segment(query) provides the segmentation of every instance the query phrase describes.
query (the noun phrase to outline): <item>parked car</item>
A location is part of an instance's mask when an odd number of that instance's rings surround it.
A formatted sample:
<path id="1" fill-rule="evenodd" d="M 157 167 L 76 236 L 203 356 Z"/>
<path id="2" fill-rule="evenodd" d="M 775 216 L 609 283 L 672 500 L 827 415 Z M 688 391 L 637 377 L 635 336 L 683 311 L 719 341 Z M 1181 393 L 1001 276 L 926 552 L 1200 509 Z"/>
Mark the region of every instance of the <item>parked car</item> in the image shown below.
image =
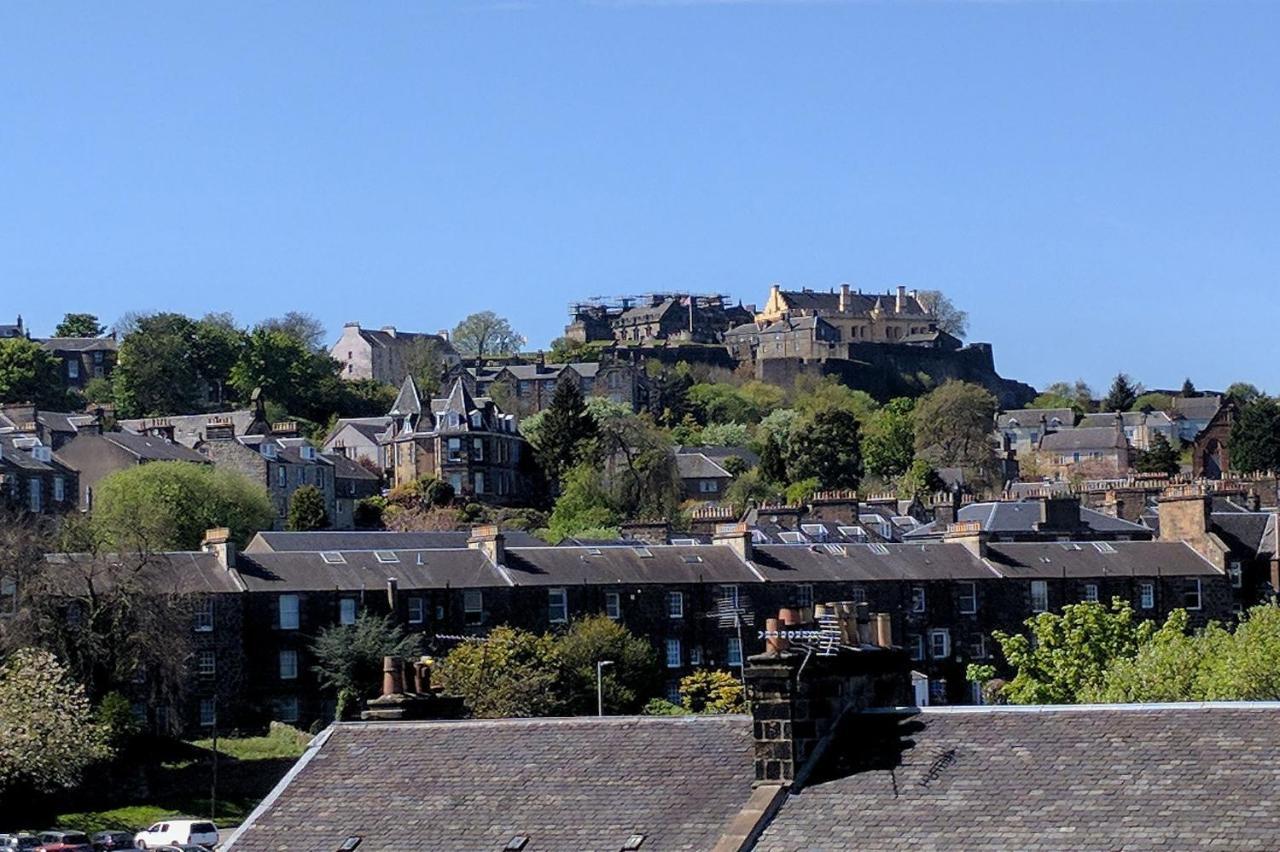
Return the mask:
<path id="1" fill-rule="evenodd" d="M 41 852 L 93 852 L 93 848 L 88 836 L 82 832 L 59 830 L 51 830 L 40 833 L 40 845 L 36 848 Z"/>
<path id="2" fill-rule="evenodd" d="M 212 822 L 206 820 L 172 819 L 156 823 L 135 836 L 134 843 L 136 847 L 143 850 L 156 847 L 190 845 L 212 847 L 218 844 L 220 838 L 217 828 Z"/>
<path id="3" fill-rule="evenodd" d="M 40 838 L 35 834 L 0 834 L 0 852 L 29 852 L 38 848 L 40 844 Z"/>
<path id="4" fill-rule="evenodd" d="M 97 832 L 90 838 L 95 852 L 117 852 L 121 850 L 131 850 L 135 848 L 133 835 L 129 832 L 109 831 Z"/>

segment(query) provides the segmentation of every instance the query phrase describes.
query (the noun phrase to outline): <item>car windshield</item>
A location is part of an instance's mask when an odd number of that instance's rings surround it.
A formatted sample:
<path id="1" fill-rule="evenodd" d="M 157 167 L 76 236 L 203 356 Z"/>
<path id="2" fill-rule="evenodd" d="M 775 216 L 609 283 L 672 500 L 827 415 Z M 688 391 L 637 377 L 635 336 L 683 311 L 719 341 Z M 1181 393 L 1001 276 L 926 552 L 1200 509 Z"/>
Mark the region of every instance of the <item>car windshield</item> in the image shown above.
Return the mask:
<path id="1" fill-rule="evenodd" d="M 89 845 L 89 840 L 86 834 L 69 833 L 62 836 L 62 843 L 66 845 Z"/>
<path id="2" fill-rule="evenodd" d="M 207 822 L 198 822 L 191 825 L 191 833 L 212 833 L 216 831 L 216 828 L 213 823 Z"/>

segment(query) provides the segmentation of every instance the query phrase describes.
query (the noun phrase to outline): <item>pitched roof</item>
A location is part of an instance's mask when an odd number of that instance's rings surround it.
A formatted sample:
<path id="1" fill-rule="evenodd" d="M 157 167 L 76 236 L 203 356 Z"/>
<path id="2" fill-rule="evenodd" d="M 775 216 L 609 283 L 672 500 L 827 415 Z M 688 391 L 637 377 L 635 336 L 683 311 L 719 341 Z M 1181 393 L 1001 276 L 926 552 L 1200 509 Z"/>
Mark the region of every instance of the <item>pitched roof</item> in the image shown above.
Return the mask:
<path id="1" fill-rule="evenodd" d="M 420 414 L 422 411 L 421 398 L 411 375 L 406 375 L 397 396 L 389 413 L 390 416 L 408 416 Z"/>
<path id="2" fill-rule="evenodd" d="M 177 443 L 171 442 L 161 438 L 127 432 L 104 432 L 100 437 L 132 454 L 142 461 L 184 461 L 196 463 L 209 463 L 208 459 L 196 451 Z"/>
<path id="3" fill-rule="evenodd" d="M 753 563 L 769 582 L 794 582 L 973 579 L 992 579 L 997 575 L 963 545 L 950 543 L 908 544 L 849 544 L 760 545 L 753 548 Z"/>
<path id="4" fill-rule="evenodd" d="M 1218 396 L 1204 396 L 1200 397 L 1174 397 L 1174 412 L 1180 417 L 1193 420 L 1210 420 L 1216 414 L 1222 403 L 1222 398 Z"/>
<path id="5" fill-rule="evenodd" d="M 515 585 L 542 585 L 643 583 L 758 583 L 758 578 L 729 547 L 693 545 L 649 545 L 633 541 L 629 546 L 577 547 L 523 547 L 506 549 L 506 574 Z"/>
<path id="6" fill-rule="evenodd" d="M 131 554 L 125 557 L 115 554 L 58 553 L 45 556 L 52 571 L 65 570 L 63 577 L 69 589 L 83 589 L 90 579 L 98 590 L 109 589 L 120 574 L 121 565 L 128 573 L 137 572 L 135 581 L 156 592 L 181 594 L 208 592 L 238 592 L 242 590 L 234 574 L 221 567 L 215 554 L 202 551 L 188 552 L 154 552 L 143 555 Z"/>
<path id="7" fill-rule="evenodd" d="M 362 435 L 373 443 L 377 443 L 379 437 L 386 432 L 391 423 L 391 417 L 387 416 L 379 417 L 353 418 L 343 418 L 336 421 L 334 427 L 324 441 L 326 445 L 335 438 L 342 431 L 346 428 L 350 428 Z"/>
<path id="8" fill-rule="evenodd" d="M 792 310 L 820 311 L 826 313 L 839 313 L 840 292 L 823 292 L 808 290 L 789 291 L 785 290 L 779 293 L 785 300 L 788 307 Z M 883 309 L 892 312 L 896 303 L 896 294 L 867 294 L 850 290 L 847 301 L 848 309 L 846 313 L 869 313 L 879 302 Z M 903 298 L 904 314 L 928 315 L 915 297 L 907 295 Z"/>
<path id="9" fill-rule="evenodd" d="M 1017 410 L 1006 410 L 999 413 L 997 419 L 997 428 L 1038 427 L 1043 423 L 1053 426 L 1057 423 L 1057 428 L 1069 429 L 1074 426 L 1076 418 L 1075 410 L 1068 408 L 1030 408 Z"/>
<path id="10" fill-rule="evenodd" d="M 244 549 L 245 553 L 305 551 L 416 550 L 451 548 L 464 548 L 471 534 L 467 531 L 410 532 L 388 531 L 261 531 L 252 538 Z M 506 546 L 540 546 L 546 544 L 530 534 L 520 531 L 503 531 Z"/>
<path id="11" fill-rule="evenodd" d="M 1172 422 L 1166 413 L 1162 411 L 1142 412 L 1138 410 L 1119 413 L 1114 412 L 1094 413 L 1084 415 L 1078 425 L 1079 428 L 1105 427 L 1113 427 L 1118 413 L 1124 427 L 1135 428 L 1144 424 L 1152 428 L 1158 428 L 1171 427 Z"/>
<path id="12" fill-rule="evenodd" d="M 1221 576 L 1221 572 L 1183 542 L 1139 541 L 1118 542 L 994 542 L 988 545 L 986 559 L 1003 577 L 1028 579 L 1078 577 L 1128 576 Z"/>
<path id="13" fill-rule="evenodd" d="M 510 585 L 480 550 L 463 549 L 417 550 L 266 552 L 244 553 L 237 561 L 237 570 L 249 591 L 288 591 L 329 590 L 354 591 L 385 589 L 389 580 L 395 579 L 400 589 L 435 589 L 456 587 L 479 588 Z"/>
<path id="14" fill-rule="evenodd" d="M 49 338 L 38 341 L 45 350 L 56 352 L 61 351 L 65 352 L 84 351 L 115 351 L 119 348 L 116 338 L 109 336 L 92 338 Z"/>
<path id="15" fill-rule="evenodd" d="M 985 532 L 1010 534 L 1037 532 L 1041 517 L 1041 503 L 1037 500 L 1020 501 L 996 501 L 963 505 L 957 513 L 957 521 L 978 521 Z M 1095 532 L 1131 533 L 1145 537 L 1150 536 L 1150 529 L 1082 506 L 1079 510 L 1079 518 L 1081 526 Z M 905 533 L 907 538 L 918 538 L 941 535 L 943 527 L 935 522 Z"/>
<path id="16" fill-rule="evenodd" d="M 1268 512 L 1215 512 L 1211 514 L 1212 528 L 1233 551 L 1244 551 L 1254 556 L 1271 555 L 1275 548 L 1274 533 L 1276 521 L 1275 513 Z"/>
<path id="17" fill-rule="evenodd" d="M 730 473 L 703 453 L 696 453 L 684 452 L 676 454 L 675 458 L 678 475 L 683 479 L 702 479 L 733 478 Z"/>
<path id="18" fill-rule="evenodd" d="M 334 470 L 335 479 L 355 479 L 373 481 L 381 481 L 381 477 L 364 466 L 339 453 L 323 453 L 323 458 L 331 464 Z"/>
<path id="19" fill-rule="evenodd" d="M 1128 447 L 1124 434 L 1113 426 L 1106 427 L 1078 428 L 1049 433 L 1043 436 L 1040 443 L 1040 449 L 1051 451 L 1104 450 L 1122 450 Z"/>
<path id="20" fill-rule="evenodd" d="M 755 847 L 760 852 L 806 849 L 929 849 L 1020 850 L 1200 848 L 1275 849 L 1280 835 L 1280 816 L 1275 791 L 1280 789 L 1280 763 L 1274 757 L 1280 745 L 1280 704 L 1244 704 L 927 708 L 918 711 L 850 714 L 840 726 L 810 784 L 789 796 Z"/>
<path id="21" fill-rule="evenodd" d="M 443 722 L 342 723 L 317 738 L 297 766 L 230 840 L 227 848 L 240 852 L 336 849 L 350 836 L 361 836 L 363 848 L 386 850 L 502 849 L 517 834 L 529 838 L 523 852 L 565 852 L 621 849 L 631 835 L 644 835 L 642 849 L 706 852 L 752 794 L 751 720 L 743 716 L 692 716 L 688 717 L 624 717 Z"/>
<path id="22" fill-rule="evenodd" d="M 162 423 L 172 427 L 175 442 L 191 447 L 206 439 L 208 428 L 212 426 L 230 424 L 234 435 L 244 435 L 255 421 L 255 413 L 253 409 L 240 409 L 227 412 L 180 415 L 175 415 L 158 418 L 137 418 L 117 421 L 117 425 L 124 431 L 142 433 Z"/>

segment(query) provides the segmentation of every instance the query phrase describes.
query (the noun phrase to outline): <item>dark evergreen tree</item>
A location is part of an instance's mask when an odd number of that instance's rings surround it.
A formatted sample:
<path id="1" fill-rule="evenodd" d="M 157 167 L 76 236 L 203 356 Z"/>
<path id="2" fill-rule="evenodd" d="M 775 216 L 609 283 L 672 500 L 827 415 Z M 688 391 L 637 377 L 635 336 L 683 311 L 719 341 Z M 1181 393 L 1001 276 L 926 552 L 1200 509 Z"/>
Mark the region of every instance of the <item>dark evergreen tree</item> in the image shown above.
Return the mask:
<path id="1" fill-rule="evenodd" d="M 856 416 L 848 410 L 835 408 L 818 411 L 809 419 L 797 424 L 792 434 L 787 468 L 790 479 L 796 481 L 816 477 L 821 488 L 857 488 L 862 472 L 862 461 L 860 447 L 859 423 Z"/>
<path id="2" fill-rule="evenodd" d="M 1185 398 L 1197 396 L 1197 391 L 1191 379 L 1189 377 L 1185 379 L 1180 392 L 1180 396 Z"/>
<path id="3" fill-rule="evenodd" d="M 290 499 L 286 524 L 286 529 L 292 531 L 313 531 L 327 528 L 329 524 L 323 493 L 314 485 L 304 485 L 297 488 Z"/>
<path id="4" fill-rule="evenodd" d="M 1115 378 L 1102 405 L 1102 411 L 1107 412 L 1121 412 L 1130 410 L 1140 393 L 1140 388 L 1133 382 L 1129 376 L 1120 372 Z"/>
<path id="5" fill-rule="evenodd" d="M 1263 396 L 1241 407 L 1232 424 L 1229 447 L 1231 469 L 1242 472 L 1280 470 L 1280 407 L 1274 399 Z"/>
<path id="6" fill-rule="evenodd" d="M 597 435 L 597 424 L 588 411 L 578 383 L 574 381 L 561 381 L 557 385 L 550 405 L 542 416 L 537 457 L 550 482 L 558 482 L 567 471 L 582 460 L 584 451 Z"/>
<path id="7" fill-rule="evenodd" d="M 1177 452 L 1162 433 L 1155 433 L 1150 442 L 1149 448 L 1139 454 L 1136 464 L 1139 471 L 1146 473 L 1161 473 L 1173 475 L 1179 472 L 1180 464 Z"/>
<path id="8" fill-rule="evenodd" d="M 780 485 L 786 483 L 786 465 L 784 455 L 777 438 L 771 434 L 766 436 L 761 449 L 759 466 L 760 474 L 766 482 L 775 483 Z"/>

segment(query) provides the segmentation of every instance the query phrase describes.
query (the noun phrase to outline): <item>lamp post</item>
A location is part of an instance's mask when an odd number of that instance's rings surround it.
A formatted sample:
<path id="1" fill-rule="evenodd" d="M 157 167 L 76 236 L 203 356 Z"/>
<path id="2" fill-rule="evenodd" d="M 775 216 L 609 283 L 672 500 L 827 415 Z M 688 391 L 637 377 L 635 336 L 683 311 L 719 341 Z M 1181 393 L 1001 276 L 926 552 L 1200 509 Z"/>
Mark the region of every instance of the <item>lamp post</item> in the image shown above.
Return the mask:
<path id="1" fill-rule="evenodd" d="M 598 716 L 603 716 L 603 702 L 602 679 L 602 671 L 605 666 L 613 665 L 615 661 L 609 660 L 602 660 L 597 662 L 597 687 L 598 709 Z"/>

